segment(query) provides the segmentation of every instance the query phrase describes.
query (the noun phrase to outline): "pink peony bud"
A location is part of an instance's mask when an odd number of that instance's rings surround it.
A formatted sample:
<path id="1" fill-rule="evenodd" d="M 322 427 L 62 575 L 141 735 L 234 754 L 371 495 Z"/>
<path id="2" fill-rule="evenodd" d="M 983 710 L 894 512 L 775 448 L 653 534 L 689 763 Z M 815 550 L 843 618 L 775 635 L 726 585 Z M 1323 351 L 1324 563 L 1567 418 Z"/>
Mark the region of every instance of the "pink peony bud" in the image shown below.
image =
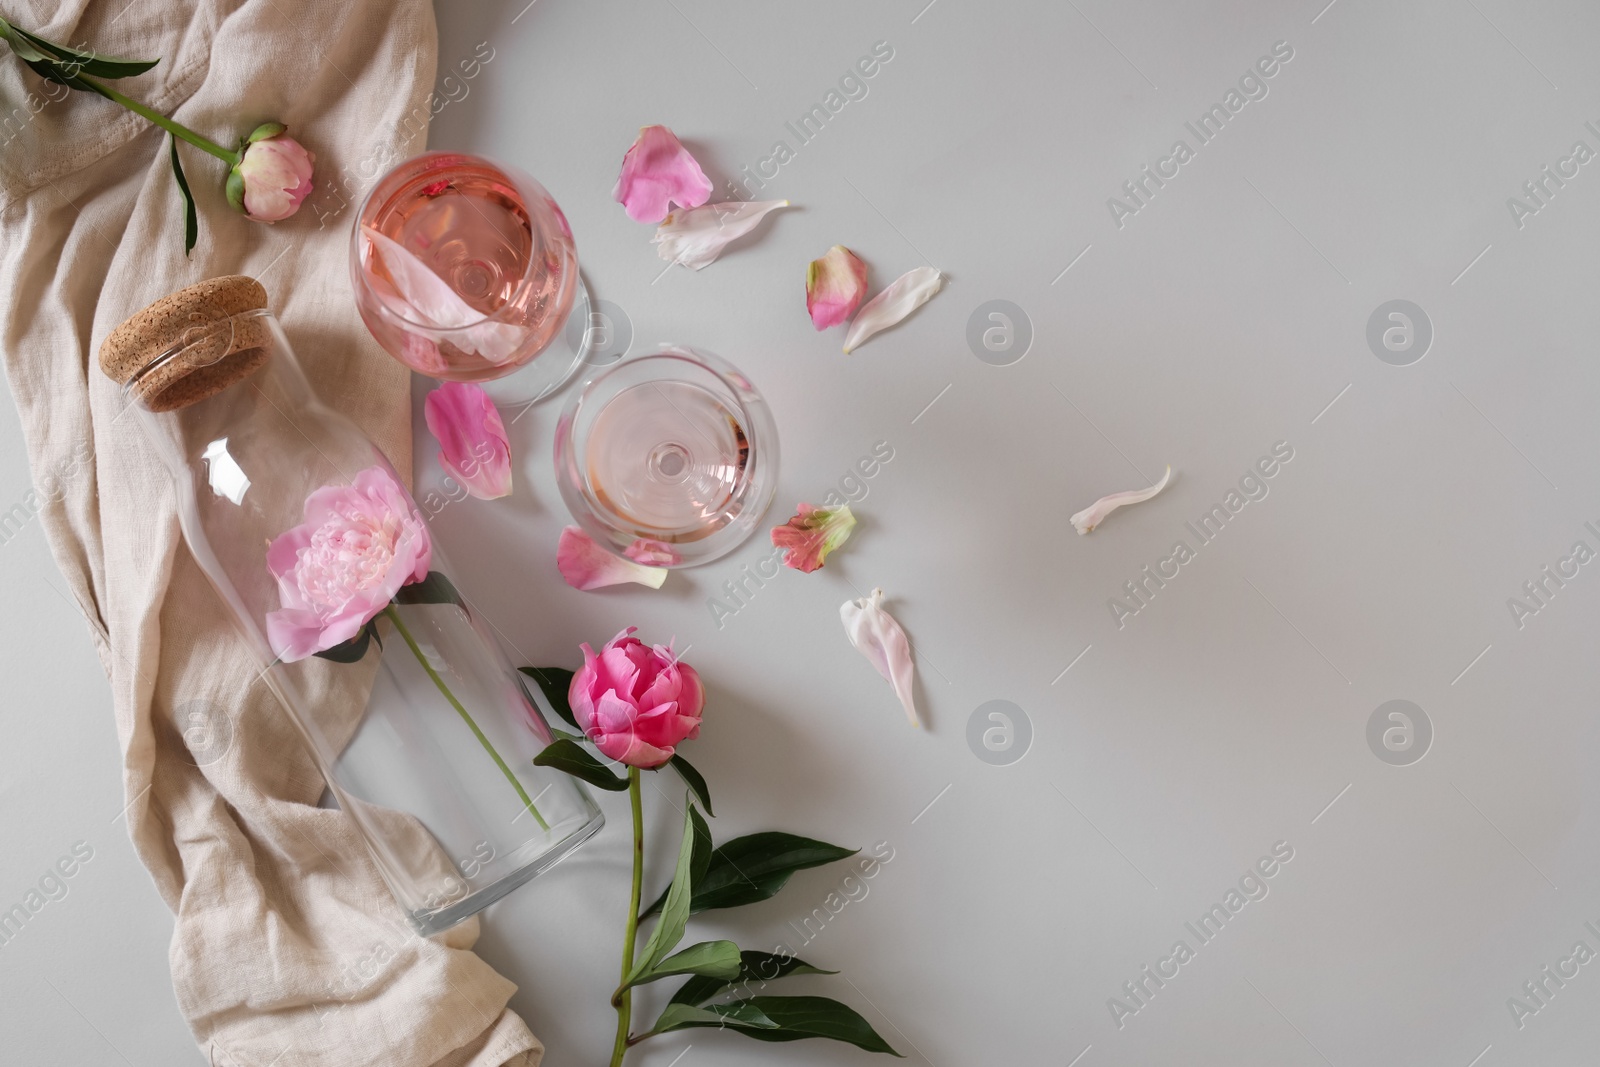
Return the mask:
<path id="1" fill-rule="evenodd" d="M 285 135 L 286 127 L 275 122 L 259 127 L 247 138 L 239 162 L 231 169 L 226 189 L 229 202 L 253 220 L 270 223 L 283 220 L 294 214 L 311 191 L 314 156 L 295 140 Z"/>
<path id="2" fill-rule="evenodd" d="M 481 386 L 447 381 L 431 392 L 425 400 L 425 419 L 430 432 L 441 442 L 439 461 L 444 470 L 462 483 L 470 494 L 481 499 L 494 499 L 508 495 L 513 487 L 508 436 L 499 413 Z"/>
<path id="3" fill-rule="evenodd" d="M 587 739 L 609 758 L 644 770 L 658 767 L 670 760 L 680 742 L 698 737 L 705 697 L 703 685 L 694 669 L 678 660 L 669 648 L 647 646 L 632 636 L 636 628 L 630 626 L 606 644 L 598 654 L 586 643 L 581 646 L 586 662 L 574 675 L 569 690 L 569 704 Z"/>

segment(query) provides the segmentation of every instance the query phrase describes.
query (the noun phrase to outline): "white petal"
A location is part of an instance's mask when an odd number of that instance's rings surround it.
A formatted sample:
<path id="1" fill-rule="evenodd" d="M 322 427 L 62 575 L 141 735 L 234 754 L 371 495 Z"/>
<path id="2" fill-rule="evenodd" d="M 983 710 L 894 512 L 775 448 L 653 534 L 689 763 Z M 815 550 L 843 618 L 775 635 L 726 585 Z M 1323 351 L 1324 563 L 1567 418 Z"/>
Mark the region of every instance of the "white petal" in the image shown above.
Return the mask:
<path id="1" fill-rule="evenodd" d="M 1164 489 L 1170 479 L 1171 469 L 1169 464 L 1163 477 L 1155 484 L 1145 489 L 1115 493 L 1102 498 L 1089 507 L 1073 515 L 1070 520 L 1081 536 L 1097 527 L 1111 512 L 1120 507 L 1149 500 Z"/>
<path id="2" fill-rule="evenodd" d="M 932 267 L 920 267 L 908 272 L 893 282 L 860 309 L 849 327 L 843 350 L 847 354 L 876 333 L 901 321 L 924 303 L 942 287 L 942 274 Z"/>
<path id="3" fill-rule="evenodd" d="M 846 602 L 840 609 L 841 618 L 850 641 L 892 685 L 912 725 L 920 726 L 914 700 L 914 665 L 908 639 L 897 621 L 882 608 L 883 590 L 875 587 L 870 597 Z"/>
<path id="4" fill-rule="evenodd" d="M 462 299 L 448 283 L 405 247 L 372 227 L 363 225 L 362 232 L 366 240 L 364 260 L 369 263 L 374 259 L 381 263 L 393 285 L 385 284 L 382 278 L 370 273 L 376 291 L 391 311 L 409 322 L 431 328 L 415 332 L 435 342 L 448 341 L 464 351 L 475 352 L 491 363 L 502 363 L 513 357 L 528 333 L 524 327 L 492 321 Z"/>
<path id="5" fill-rule="evenodd" d="M 729 202 L 706 205 L 672 212 L 659 226 L 653 242 L 657 244 L 660 258 L 700 270 L 714 261 L 728 244 L 750 232 L 766 214 L 778 208 L 788 206 L 790 201 L 785 200 L 761 202 Z"/>

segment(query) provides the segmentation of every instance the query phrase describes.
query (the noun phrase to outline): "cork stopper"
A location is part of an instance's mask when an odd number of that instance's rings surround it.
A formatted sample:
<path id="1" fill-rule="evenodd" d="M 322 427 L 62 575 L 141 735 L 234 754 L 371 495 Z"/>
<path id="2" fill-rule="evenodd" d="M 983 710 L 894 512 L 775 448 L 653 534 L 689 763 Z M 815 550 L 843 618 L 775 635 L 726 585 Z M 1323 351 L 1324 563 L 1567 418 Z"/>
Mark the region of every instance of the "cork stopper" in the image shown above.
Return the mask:
<path id="1" fill-rule="evenodd" d="M 117 326 L 102 343 L 98 357 L 102 371 L 112 380 L 127 386 L 146 409 L 157 412 L 171 411 L 207 399 L 252 374 L 268 361 L 272 340 L 263 314 L 268 305 L 266 290 L 254 278 L 236 275 L 212 279 L 182 289 L 155 302 Z"/>

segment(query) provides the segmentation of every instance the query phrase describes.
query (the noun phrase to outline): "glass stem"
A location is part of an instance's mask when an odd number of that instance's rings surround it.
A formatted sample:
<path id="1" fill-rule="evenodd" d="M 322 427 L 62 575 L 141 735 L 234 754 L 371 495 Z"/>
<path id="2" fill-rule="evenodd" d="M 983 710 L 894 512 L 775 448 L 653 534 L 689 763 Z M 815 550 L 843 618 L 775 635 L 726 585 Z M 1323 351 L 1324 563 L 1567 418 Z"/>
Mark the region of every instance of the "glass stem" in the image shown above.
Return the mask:
<path id="1" fill-rule="evenodd" d="M 94 91 L 133 112 L 140 115 L 180 139 L 216 157 L 232 166 L 239 162 L 241 155 L 220 146 L 165 116 L 105 85 L 79 73 L 78 78 L 92 87 Z"/>
<path id="2" fill-rule="evenodd" d="M 513 787 L 526 809 L 538 822 L 542 829 L 549 831 L 549 825 L 539 812 L 525 789 L 465 708 L 447 686 L 445 682 L 431 664 L 406 626 L 394 605 L 390 604 L 384 611 L 406 643 L 415 657 L 440 691 L 467 725 Z"/>
<path id="3" fill-rule="evenodd" d="M 640 770 L 633 766 L 629 771 L 629 791 L 633 830 L 632 883 L 621 969 L 621 982 L 625 982 L 633 969 L 641 898 L 644 850 Z M 625 1053 L 632 1043 L 629 1039 L 632 988 L 622 990 L 616 1005 L 618 1025 L 610 1067 L 621 1067 Z"/>

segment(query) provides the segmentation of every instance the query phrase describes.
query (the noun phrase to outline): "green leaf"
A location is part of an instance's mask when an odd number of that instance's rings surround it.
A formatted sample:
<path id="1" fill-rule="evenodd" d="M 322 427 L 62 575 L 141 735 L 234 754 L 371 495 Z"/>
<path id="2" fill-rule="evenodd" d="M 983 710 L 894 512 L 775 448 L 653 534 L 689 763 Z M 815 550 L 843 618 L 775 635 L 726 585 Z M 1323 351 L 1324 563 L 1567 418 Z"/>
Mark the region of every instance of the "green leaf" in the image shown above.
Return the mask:
<path id="1" fill-rule="evenodd" d="M 171 138 L 170 154 L 171 162 L 177 182 L 185 204 L 185 255 L 189 255 L 196 243 L 198 232 L 198 222 L 196 205 L 190 188 L 182 169 L 179 156 L 177 138 Z"/>
<path id="2" fill-rule="evenodd" d="M 17 27 L 12 27 L 12 32 L 35 47 L 51 54 L 70 76 L 79 72 L 112 80 L 135 76 L 154 68 L 161 60 L 136 60 L 101 55 L 93 51 L 86 51 L 57 44 Z"/>
<path id="3" fill-rule="evenodd" d="M 432 571 L 421 581 L 402 586 L 394 598 L 395 603 L 405 605 L 434 604 L 449 604 L 464 606 L 462 597 L 447 577 L 440 572 Z"/>
<path id="4" fill-rule="evenodd" d="M 4 20 L 0 18 L 0 38 L 3 38 L 14 53 L 25 62 L 50 62 L 49 58 L 28 42 L 24 33 Z"/>
<path id="5" fill-rule="evenodd" d="M 731 981 L 699 976 L 690 979 L 673 994 L 670 1003 L 701 1004 L 736 986 L 748 987 L 754 983 L 759 988 L 769 982 L 791 975 L 816 974 L 833 974 L 837 972 L 820 969 L 792 956 L 747 950 L 740 953 L 740 970 L 737 978 Z"/>
<path id="6" fill-rule="evenodd" d="M 784 886 L 795 871 L 820 866 L 849 857 L 858 851 L 782 832 L 763 832 L 735 839 L 720 846 L 712 853 L 706 875 L 697 882 L 690 910 L 691 914 L 714 909 L 740 906 L 771 898 Z M 662 905 L 664 898 L 659 898 L 641 914 L 651 915 Z"/>
<path id="7" fill-rule="evenodd" d="M 741 969 L 741 954 L 733 941 L 719 940 L 699 943 L 672 955 L 661 961 L 658 965 L 642 975 L 629 985 L 640 985 L 676 975 L 689 974 L 706 977 L 713 981 L 726 981 L 737 977 Z"/>
<path id="8" fill-rule="evenodd" d="M 356 636 L 338 645 L 315 653 L 317 657 L 329 660 L 333 662 L 346 664 L 358 662 L 365 656 L 370 642 L 375 634 L 375 625 L 369 621 Z"/>
<path id="9" fill-rule="evenodd" d="M 712 807 L 707 784 L 702 775 L 681 755 L 674 755 L 669 763 L 694 793 L 707 812 L 714 817 L 715 813 Z"/>
<path id="10" fill-rule="evenodd" d="M 673 881 L 664 897 L 661 916 L 631 973 L 624 979 L 621 989 L 637 983 L 641 976 L 655 968 L 682 938 L 690 911 L 690 903 L 693 887 L 704 870 L 710 854 L 710 831 L 694 804 L 687 805 L 683 835 Z"/>
<path id="11" fill-rule="evenodd" d="M 606 767 L 574 740 L 563 737 L 555 740 L 531 760 L 535 765 L 559 770 L 599 788 L 611 791 L 625 791 L 628 787 L 628 780 L 617 775 Z"/>
<path id="12" fill-rule="evenodd" d="M 734 1013 L 708 1009 L 680 1003 L 669 1003 L 648 1033 L 652 1035 L 693 1027 L 703 1027 L 732 1028 Z M 738 1025 L 751 1028 L 776 1028 L 778 1024 L 767 1018 L 757 1009 L 745 1007 L 737 1014 Z"/>
<path id="13" fill-rule="evenodd" d="M 824 997 L 802 996 L 760 996 L 702 1008 L 670 1003 L 653 1028 L 652 1033 L 695 1027 L 725 1027 L 759 1040 L 778 1042 L 815 1038 L 825 1038 L 848 1043 L 868 1051 L 900 1056 L 861 1015 L 842 1003 Z"/>
<path id="14" fill-rule="evenodd" d="M 581 728 L 576 720 L 569 703 L 569 691 L 574 672 L 557 667 L 521 667 L 520 672 L 534 679 L 557 715 L 581 733 Z"/>

